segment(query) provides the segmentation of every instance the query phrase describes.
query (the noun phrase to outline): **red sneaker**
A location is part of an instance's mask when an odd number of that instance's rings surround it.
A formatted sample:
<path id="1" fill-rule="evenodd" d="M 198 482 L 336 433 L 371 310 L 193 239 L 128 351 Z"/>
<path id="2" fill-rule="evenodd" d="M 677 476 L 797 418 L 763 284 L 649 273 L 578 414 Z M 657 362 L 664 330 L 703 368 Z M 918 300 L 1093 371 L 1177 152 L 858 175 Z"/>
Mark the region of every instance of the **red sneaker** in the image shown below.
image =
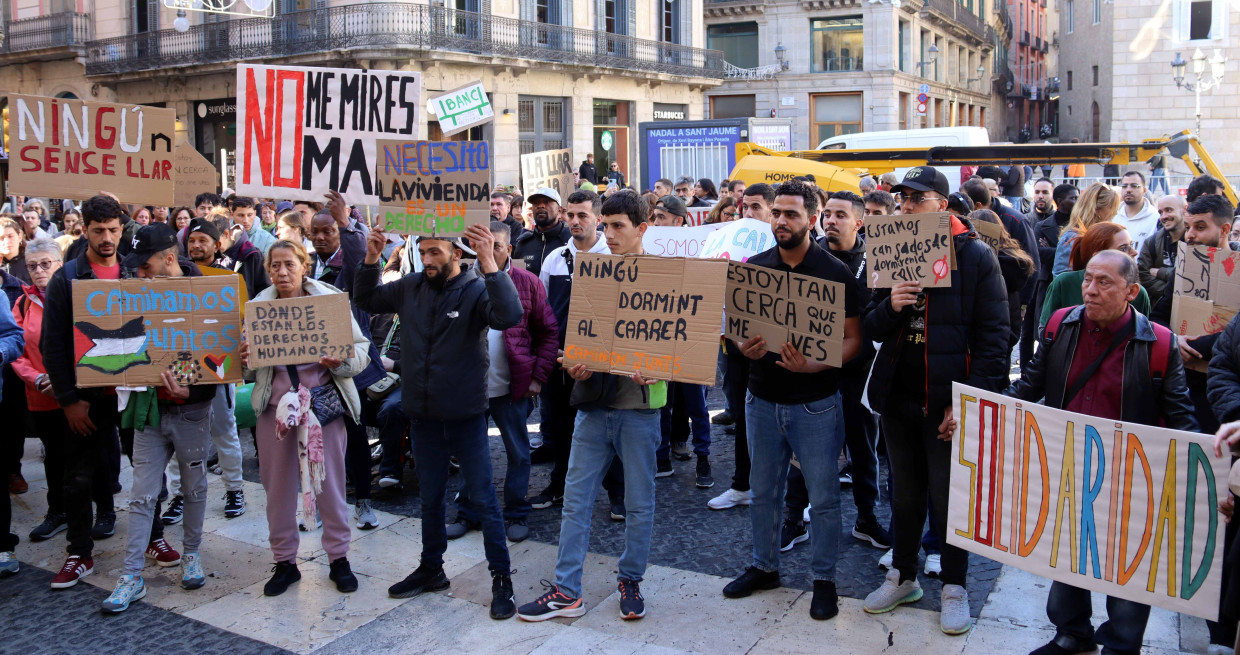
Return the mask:
<path id="1" fill-rule="evenodd" d="M 79 579 L 93 572 L 93 559 L 76 556 L 69 556 L 59 573 L 54 577 L 51 583 L 51 588 L 56 589 L 68 588 L 76 585 Z"/>
<path id="2" fill-rule="evenodd" d="M 181 563 L 181 555 L 174 549 L 162 538 L 150 542 L 145 552 L 146 557 L 154 560 L 159 567 L 170 567 L 175 566 Z"/>

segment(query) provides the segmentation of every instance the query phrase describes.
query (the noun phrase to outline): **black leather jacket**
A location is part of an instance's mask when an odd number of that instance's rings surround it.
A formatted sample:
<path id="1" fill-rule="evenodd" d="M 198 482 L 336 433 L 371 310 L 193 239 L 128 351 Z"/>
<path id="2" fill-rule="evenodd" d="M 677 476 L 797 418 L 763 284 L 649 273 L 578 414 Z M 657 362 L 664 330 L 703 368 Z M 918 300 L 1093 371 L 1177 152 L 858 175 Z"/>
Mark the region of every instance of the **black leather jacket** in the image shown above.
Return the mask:
<path id="1" fill-rule="evenodd" d="M 1135 330 L 1124 351 L 1121 417 L 1122 421 L 1196 432 L 1199 426 L 1194 415 L 1194 407 L 1187 388 L 1183 363 L 1173 335 L 1134 310 Z M 1048 407 L 1063 409 L 1068 377 L 1083 320 L 1083 305 L 1071 309 L 1063 319 L 1053 339 L 1043 337 L 1041 347 L 1020 378 L 1007 389 L 1006 395 L 1032 402 L 1042 401 Z M 1149 357 L 1158 332 L 1167 332 L 1172 341 L 1163 378 L 1151 378 Z"/>

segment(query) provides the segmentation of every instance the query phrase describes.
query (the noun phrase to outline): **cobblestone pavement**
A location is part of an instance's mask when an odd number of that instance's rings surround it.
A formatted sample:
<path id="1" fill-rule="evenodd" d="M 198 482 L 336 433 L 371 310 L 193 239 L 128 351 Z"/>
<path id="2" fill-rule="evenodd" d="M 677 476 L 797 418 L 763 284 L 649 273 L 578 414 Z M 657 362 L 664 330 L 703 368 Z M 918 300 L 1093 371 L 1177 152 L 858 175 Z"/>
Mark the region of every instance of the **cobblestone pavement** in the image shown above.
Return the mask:
<path id="1" fill-rule="evenodd" d="M 675 475 L 657 480 L 655 521 L 650 563 L 725 577 L 738 576 L 751 561 L 752 541 L 748 507 L 713 512 L 705 503 L 729 487 L 733 470 L 735 439 L 720 426 L 712 425 L 711 458 L 715 487 L 703 490 L 695 486 L 695 462 L 674 462 Z M 850 536 L 857 515 L 851 492 L 844 488 L 841 497 L 843 515 L 836 588 L 841 596 L 862 599 L 882 583 L 885 572 L 877 563 L 884 552 Z M 610 521 L 606 491 L 599 489 L 591 532 L 590 552 L 618 557 L 624 546 L 623 522 Z M 781 556 L 781 582 L 787 587 L 812 591 L 810 542 L 804 542 Z M 1002 565 L 981 557 L 971 556 L 968 583 L 972 613 L 977 616 L 993 587 Z M 396 514 L 420 517 L 420 502 L 412 488 L 399 494 L 374 488 L 374 507 Z M 559 543 L 560 511 L 557 507 L 531 512 L 528 522 L 533 540 L 551 544 Z M 493 477 L 501 499 L 506 467 L 505 452 L 498 436 L 492 438 Z M 938 610 L 941 586 L 936 579 L 923 576 L 924 598 L 912 606 Z M 530 483 L 531 496 L 546 487 L 552 465 L 534 465 Z M 890 496 L 883 488 L 877 511 L 880 522 L 886 526 L 890 518 Z M 708 406 L 712 411 L 723 409 L 722 393 L 717 386 L 708 391 Z M 456 475 L 450 480 L 448 498 L 460 487 L 460 479 Z M 885 486 L 887 471 L 883 462 L 880 480 Z M 538 424 L 537 410 L 530 416 L 529 425 Z M 415 479 L 410 471 L 406 474 L 407 488 Z M 450 506 L 448 513 L 450 521 L 454 511 Z"/>

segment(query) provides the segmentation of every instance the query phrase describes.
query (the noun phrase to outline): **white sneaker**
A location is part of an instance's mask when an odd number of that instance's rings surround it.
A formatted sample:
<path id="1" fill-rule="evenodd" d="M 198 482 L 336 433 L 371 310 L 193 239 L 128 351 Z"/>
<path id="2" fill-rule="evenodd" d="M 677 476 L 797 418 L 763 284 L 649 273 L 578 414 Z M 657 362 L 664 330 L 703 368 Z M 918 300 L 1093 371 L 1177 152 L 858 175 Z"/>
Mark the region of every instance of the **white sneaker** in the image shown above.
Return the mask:
<path id="1" fill-rule="evenodd" d="M 916 579 L 900 582 L 900 574 L 898 570 L 893 569 L 888 572 L 882 585 L 866 597 L 863 604 L 864 611 L 873 614 L 883 613 L 891 611 L 901 604 L 916 602 L 922 598 L 923 593 L 921 587 Z"/>
<path id="2" fill-rule="evenodd" d="M 739 491 L 729 488 L 718 496 L 708 501 L 708 507 L 713 510 L 720 510 L 732 508 L 741 505 L 752 505 L 752 491 Z"/>
<path id="3" fill-rule="evenodd" d="M 880 558 L 879 563 L 880 568 L 887 570 L 891 570 L 893 563 L 893 549 L 888 549 L 884 555 Z"/>
<path id="4" fill-rule="evenodd" d="M 359 499 L 356 503 L 354 514 L 358 529 L 364 530 L 370 530 L 378 527 L 378 519 L 372 507 L 369 499 Z"/>
<path id="5" fill-rule="evenodd" d="M 1225 645 L 1215 644 L 1209 644 L 1207 652 L 1208 655 L 1234 655 L 1235 652 L 1233 648 Z"/>
<path id="6" fill-rule="evenodd" d="M 402 482 L 394 476 L 388 475 L 383 475 L 378 482 L 380 488 L 388 488 L 396 486 Z"/>
<path id="7" fill-rule="evenodd" d="M 968 632 L 972 626 L 967 590 L 959 585 L 948 584 L 943 586 L 941 597 L 941 615 L 940 620 L 942 632 L 949 635 L 959 635 Z"/>
<path id="8" fill-rule="evenodd" d="M 531 450 L 533 450 L 541 447 L 544 445 L 544 441 L 541 435 L 531 434 L 529 437 L 529 442 Z"/>
<path id="9" fill-rule="evenodd" d="M 924 567 L 924 573 L 929 576 L 934 577 L 938 577 L 941 573 L 941 555 L 937 553 L 927 555 Z"/>
<path id="10" fill-rule="evenodd" d="M 811 519 L 810 511 L 813 505 L 807 505 L 803 512 L 803 523 L 810 523 Z"/>

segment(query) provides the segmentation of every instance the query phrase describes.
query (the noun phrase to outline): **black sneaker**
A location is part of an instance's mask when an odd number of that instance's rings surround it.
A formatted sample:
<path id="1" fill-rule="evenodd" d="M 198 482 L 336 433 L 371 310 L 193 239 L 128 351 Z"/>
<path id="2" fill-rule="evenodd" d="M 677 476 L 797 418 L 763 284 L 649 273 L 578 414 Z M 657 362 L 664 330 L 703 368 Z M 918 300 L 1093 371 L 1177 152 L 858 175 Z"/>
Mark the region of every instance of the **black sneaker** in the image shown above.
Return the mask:
<path id="1" fill-rule="evenodd" d="M 390 598 L 411 598 L 426 592 L 440 591 L 450 587 L 450 582 L 441 566 L 433 569 L 420 565 L 417 569 L 403 580 L 391 586 L 388 591 Z"/>
<path id="2" fill-rule="evenodd" d="M 330 562 L 329 578 L 336 584 L 337 590 L 343 593 L 350 593 L 356 591 L 358 587 L 358 580 L 351 570 L 351 568 L 347 558 L 343 557 Z"/>
<path id="3" fill-rule="evenodd" d="M 624 502 L 622 500 L 618 502 L 610 502 L 610 518 L 614 521 L 626 521 L 627 514 Z"/>
<path id="4" fill-rule="evenodd" d="M 181 523 L 183 519 L 184 503 L 184 499 L 182 495 L 178 494 L 173 496 L 161 518 L 162 522 L 166 525 L 172 525 Z"/>
<path id="5" fill-rule="evenodd" d="M 113 512 L 102 512 L 97 515 L 91 534 L 92 539 L 99 540 L 109 538 L 115 534 L 116 514 Z"/>
<path id="6" fill-rule="evenodd" d="M 711 472 L 711 468 L 707 456 L 699 456 L 697 461 L 696 472 L 696 487 L 703 489 L 713 488 L 714 482 Z"/>
<path id="7" fill-rule="evenodd" d="M 226 491 L 225 498 L 225 505 L 224 514 L 225 518 L 230 519 L 236 518 L 242 516 L 246 510 L 246 501 L 244 491 L 240 490 L 232 490 Z"/>
<path id="8" fill-rule="evenodd" d="M 506 527 L 506 535 L 509 541 L 516 543 L 523 541 L 528 537 L 530 532 L 527 523 L 526 519 L 514 519 L 509 521 Z"/>
<path id="9" fill-rule="evenodd" d="M 851 487 L 854 482 L 850 471 L 844 470 L 839 472 L 838 476 L 840 487 Z"/>
<path id="10" fill-rule="evenodd" d="M 465 535 L 471 530 L 475 530 L 480 529 L 478 525 L 464 519 L 458 517 L 456 521 L 446 526 L 445 532 L 447 540 L 455 540 Z"/>
<path id="11" fill-rule="evenodd" d="M 723 592 L 724 596 L 728 598 L 741 598 L 750 596 L 754 591 L 775 589 L 781 586 L 779 572 L 766 572 L 751 566 L 747 568 L 740 576 L 725 586 Z"/>
<path id="12" fill-rule="evenodd" d="M 795 545 L 809 540 L 810 536 L 808 531 L 803 522 L 798 519 L 792 518 L 786 518 L 781 530 L 780 547 L 781 552 L 786 552 L 791 550 Z"/>
<path id="13" fill-rule="evenodd" d="M 301 574 L 294 560 L 287 562 L 278 562 L 272 567 L 273 575 L 269 581 L 264 585 L 264 595 L 269 596 L 278 596 L 284 593 L 292 583 L 298 582 L 301 578 Z"/>
<path id="14" fill-rule="evenodd" d="M 816 620 L 827 620 L 835 617 L 838 613 L 838 599 L 835 581 L 815 580 L 810 609 L 810 617 Z"/>
<path id="15" fill-rule="evenodd" d="M 731 425 L 735 422 L 734 417 L 726 410 L 712 417 L 710 421 L 713 424 L 726 426 Z"/>
<path id="16" fill-rule="evenodd" d="M 1097 650 L 1098 644 L 1092 640 L 1088 642 L 1081 642 L 1080 648 L 1067 648 L 1060 645 L 1054 640 L 1032 651 L 1029 655 L 1074 655 L 1087 652 L 1091 653 Z"/>
<path id="17" fill-rule="evenodd" d="M 545 509 L 555 505 L 563 505 L 563 493 L 553 493 L 549 490 L 546 490 L 528 499 L 533 509 Z"/>
<path id="18" fill-rule="evenodd" d="M 46 540 L 59 533 L 67 529 L 67 524 L 66 517 L 62 514 L 52 514 L 48 513 L 45 517 L 44 521 L 29 532 L 29 539 L 33 542 L 37 542 Z"/>
<path id="19" fill-rule="evenodd" d="M 644 598 L 641 594 L 638 582 L 627 578 L 620 578 L 618 584 L 618 591 L 620 595 L 620 610 L 621 618 L 625 620 L 631 620 L 643 618 L 645 614 Z"/>
<path id="20" fill-rule="evenodd" d="M 679 461 L 690 461 L 692 455 L 692 451 L 687 442 L 676 442 L 671 445 L 671 453 L 674 458 Z"/>
<path id="21" fill-rule="evenodd" d="M 663 478 L 672 476 L 675 473 L 672 465 L 670 459 L 659 459 L 657 462 L 656 478 Z"/>
<path id="22" fill-rule="evenodd" d="M 508 574 L 492 573 L 493 581 L 492 591 L 493 597 L 490 609 L 490 618 L 498 620 L 504 620 L 512 617 L 516 612 L 515 597 L 511 578 Z"/>
<path id="23" fill-rule="evenodd" d="M 558 586 L 543 580 L 542 585 L 549 590 L 534 601 L 521 606 L 517 612 L 519 618 L 526 621 L 537 622 L 559 617 L 580 617 L 586 612 L 583 599 L 569 596 L 561 591 Z"/>
<path id="24" fill-rule="evenodd" d="M 889 533 L 878 522 L 876 518 L 871 518 L 863 520 L 859 520 L 855 525 L 852 531 L 852 536 L 859 540 L 869 542 L 873 547 L 885 550 L 891 548 L 892 541 Z"/>

